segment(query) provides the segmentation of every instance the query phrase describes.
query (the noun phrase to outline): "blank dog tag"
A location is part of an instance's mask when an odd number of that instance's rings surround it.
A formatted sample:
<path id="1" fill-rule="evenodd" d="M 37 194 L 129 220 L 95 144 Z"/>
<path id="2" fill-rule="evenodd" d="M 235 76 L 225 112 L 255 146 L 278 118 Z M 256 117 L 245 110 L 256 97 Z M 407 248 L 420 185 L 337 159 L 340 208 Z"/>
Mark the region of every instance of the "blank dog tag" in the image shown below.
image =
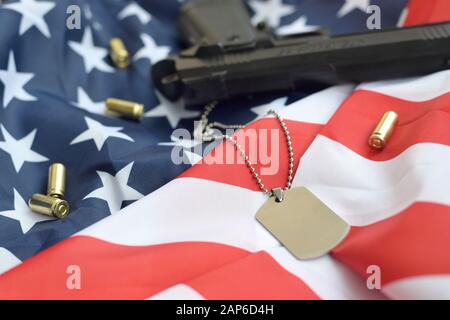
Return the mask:
<path id="1" fill-rule="evenodd" d="M 271 197 L 257 212 L 256 219 L 267 229 L 298 259 L 310 259 L 319 257 L 327 253 L 338 245 L 346 236 L 350 230 L 350 226 L 305 187 L 301 187 L 288 190 L 284 192 L 284 200 L 277 203 L 275 197 Z"/>

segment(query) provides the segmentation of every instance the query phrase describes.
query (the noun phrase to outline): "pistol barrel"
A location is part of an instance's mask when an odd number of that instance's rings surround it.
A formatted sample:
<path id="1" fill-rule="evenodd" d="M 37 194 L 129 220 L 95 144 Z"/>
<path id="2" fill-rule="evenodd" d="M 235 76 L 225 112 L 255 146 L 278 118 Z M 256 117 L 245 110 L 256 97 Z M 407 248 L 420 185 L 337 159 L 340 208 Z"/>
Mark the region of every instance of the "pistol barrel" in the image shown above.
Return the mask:
<path id="1" fill-rule="evenodd" d="M 152 73 L 154 82 L 158 90 L 170 100 L 184 99 L 187 105 L 205 104 L 215 100 L 224 100 L 239 96 L 264 92 L 298 90 L 307 83 L 316 82 L 330 85 L 346 82 L 363 82 L 424 75 L 450 68 L 450 22 L 396 29 L 390 29 L 330 37 L 325 35 L 309 35 L 280 38 L 270 35 L 255 37 L 246 36 L 247 42 L 234 46 L 228 42 L 224 45 L 218 42 L 215 46 L 210 43 L 193 47 L 177 56 L 173 56 L 159 62 L 153 66 Z"/>

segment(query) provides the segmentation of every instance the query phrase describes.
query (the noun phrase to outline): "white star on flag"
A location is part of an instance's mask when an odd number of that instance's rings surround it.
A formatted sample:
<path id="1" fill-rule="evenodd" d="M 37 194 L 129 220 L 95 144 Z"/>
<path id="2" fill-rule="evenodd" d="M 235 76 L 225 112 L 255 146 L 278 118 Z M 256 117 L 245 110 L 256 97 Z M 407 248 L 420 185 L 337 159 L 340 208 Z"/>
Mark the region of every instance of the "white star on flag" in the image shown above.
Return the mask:
<path id="1" fill-rule="evenodd" d="M 295 34 L 300 33 L 306 33 L 316 31 L 319 27 L 320 26 L 308 25 L 307 22 L 307 17 L 305 16 L 301 16 L 291 24 L 282 26 L 276 30 L 278 35 L 282 35 L 283 36 Z"/>
<path id="2" fill-rule="evenodd" d="M 256 114 L 257 114 L 257 118 L 261 118 L 267 116 L 267 112 L 272 109 L 273 110 L 277 112 L 281 110 L 281 109 L 285 107 L 285 104 L 288 98 L 287 97 L 283 97 L 275 100 L 267 104 L 266 104 L 256 107 L 251 108 L 250 110 Z"/>
<path id="3" fill-rule="evenodd" d="M 341 18 L 353 11 L 353 10 L 358 9 L 364 12 L 365 13 L 367 9 L 370 5 L 370 0 L 345 0 L 344 4 L 340 9 L 337 14 L 338 17 Z"/>
<path id="4" fill-rule="evenodd" d="M 94 114 L 106 115 L 107 114 L 107 110 L 105 106 L 105 102 L 103 101 L 99 102 L 95 102 L 91 100 L 91 99 L 85 91 L 80 87 L 78 87 L 77 92 L 77 103 L 72 104 L 79 108 L 87 111 Z"/>
<path id="5" fill-rule="evenodd" d="M 36 223 L 43 221 L 54 220 L 54 218 L 49 216 L 33 213 L 29 208 L 27 204 L 18 192 L 14 188 L 14 209 L 6 211 L 0 212 L 0 215 L 12 219 L 17 220 L 20 224 L 21 229 L 24 234 L 28 232 Z"/>
<path id="6" fill-rule="evenodd" d="M 34 141 L 37 129 L 34 130 L 28 134 L 28 135 L 21 139 L 16 140 L 1 124 L 0 126 L 1 132 L 5 140 L 6 141 L 0 141 L 0 149 L 8 153 L 12 160 L 16 172 L 19 172 L 25 162 L 44 162 L 49 160 L 49 159 L 36 152 L 30 149 Z"/>
<path id="7" fill-rule="evenodd" d="M 188 151 L 190 150 L 198 145 L 202 144 L 202 141 L 195 140 L 189 139 L 181 139 L 177 137 L 173 136 L 171 136 L 171 142 L 162 142 L 157 144 L 161 146 L 166 146 L 179 147 L 183 148 L 183 152 L 191 165 L 193 165 L 203 159 L 202 155 L 200 155 L 194 152 Z"/>
<path id="8" fill-rule="evenodd" d="M 1 274 L 13 268 L 21 263 L 21 262 L 18 258 L 5 248 L 1 247 L 0 248 L 0 262 L 1 260 L 0 269 L 0 274 Z M 1 2 L 1 0 L 0 0 L 0 4 Z"/>
<path id="9" fill-rule="evenodd" d="M 68 44 L 70 48 L 83 58 L 86 73 L 90 73 L 94 68 L 99 70 L 99 71 L 111 73 L 114 72 L 114 68 L 107 64 L 104 59 L 108 56 L 109 53 L 107 49 L 100 47 L 96 47 L 94 43 L 92 31 L 88 26 L 84 32 L 83 37 L 81 42 L 69 41 Z"/>
<path id="10" fill-rule="evenodd" d="M 4 84 L 3 106 L 5 109 L 14 98 L 24 101 L 34 101 L 38 99 L 25 91 L 24 86 L 34 77 L 34 73 L 25 73 L 17 72 L 14 55 L 12 50 L 9 55 L 8 65 L 7 70 L 0 69 L 0 81 Z"/>
<path id="11" fill-rule="evenodd" d="M 118 19 L 122 20 L 130 16 L 134 15 L 139 19 L 142 24 L 146 24 L 150 22 L 151 18 L 151 17 L 150 13 L 149 13 L 135 2 L 132 2 L 129 4 L 122 10 L 120 12 L 118 15 Z"/>
<path id="12" fill-rule="evenodd" d="M 87 2 L 83 8 L 84 10 L 84 15 L 86 19 L 91 20 L 92 20 L 93 16 L 91 9 L 88 3 Z"/>
<path id="13" fill-rule="evenodd" d="M 115 213 L 121 209 L 122 203 L 124 201 L 137 200 L 143 197 L 144 195 L 127 185 L 134 162 L 132 162 L 122 169 L 114 176 L 106 172 L 101 171 L 97 171 L 103 186 L 95 190 L 86 196 L 84 199 L 95 198 L 103 200 L 107 202 L 111 214 Z"/>
<path id="14" fill-rule="evenodd" d="M 5 4 L 2 8 L 13 10 L 21 14 L 22 16 L 20 24 L 19 33 L 21 36 L 27 31 L 34 26 L 46 37 L 49 38 L 51 37 L 49 29 L 47 24 L 45 21 L 44 16 L 55 7 L 55 3 L 47 1 L 24 0 L 20 0 L 19 2 Z"/>
<path id="15" fill-rule="evenodd" d="M 96 147 L 100 151 L 108 138 L 117 138 L 122 139 L 133 142 L 135 141 L 132 138 L 125 134 L 119 131 L 123 130 L 123 127 L 111 127 L 102 125 L 101 123 L 92 119 L 86 116 L 85 119 L 88 129 L 79 135 L 70 143 L 71 145 L 79 143 L 90 140 L 94 140 Z"/>
<path id="16" fill-rule="evenodd" d="M 182 100 L 178 100 L 177 102 L 172 102 L 167 99 L 157 92 L 156 94 L 160 103 L 158 106 L 149 111 L 145 113 L 145 117 L 166 117 L 170 124 L 172 128 L 176 128 L 178 124 L 181 119 L 198 117 L 201 113 L 197 111 L 186 110 Z"/>
<path id="17" fill-rule="evenodd" d="M 135 61 L 139 60 L 144 58 L 149 59 L 150 63 L 155 63 L 164 58 L 168 55 L 170 51 L 170 47 L 166 46 L 158 46 L 150 35 L 142 33 L 140 37 L 144 45 L 135 55 L 133 59 Z"/>
<path id="18" fill-rule="evenodd" d="M 255 13 L 252 19 L 252 23 L 256 24 L 262 22 L 266 22 L 272 27 L 278 27 L 280 24 L 281 17 L 291 14 L 295 12 L 295 6 L 289 5 L 285 5 L 282 0 L 269 0 L 265 1 L 255 0 L 250 0 L 249 4 Z"/>

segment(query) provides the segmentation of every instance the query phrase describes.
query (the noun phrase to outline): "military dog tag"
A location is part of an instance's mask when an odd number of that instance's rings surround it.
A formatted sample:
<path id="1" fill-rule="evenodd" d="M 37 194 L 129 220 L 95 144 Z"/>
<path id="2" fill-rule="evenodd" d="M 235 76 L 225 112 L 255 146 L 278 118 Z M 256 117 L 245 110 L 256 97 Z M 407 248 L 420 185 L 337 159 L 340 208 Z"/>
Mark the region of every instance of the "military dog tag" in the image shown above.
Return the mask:
<path id="1" fill-rule="evenodd" d="M 294 255 L 297 259 L 310 259 L 319 257 L 327 253 L 339 244 L 346 236 L 350 230 L 350 226 L 319 199 L 314 194 L 304 187 L 299 187 L 288 190 L 284 192 L 284 196 L 282 202 L 277 202 L 276 197 L 271 197 L 257 212 L 256 219 Z"/>

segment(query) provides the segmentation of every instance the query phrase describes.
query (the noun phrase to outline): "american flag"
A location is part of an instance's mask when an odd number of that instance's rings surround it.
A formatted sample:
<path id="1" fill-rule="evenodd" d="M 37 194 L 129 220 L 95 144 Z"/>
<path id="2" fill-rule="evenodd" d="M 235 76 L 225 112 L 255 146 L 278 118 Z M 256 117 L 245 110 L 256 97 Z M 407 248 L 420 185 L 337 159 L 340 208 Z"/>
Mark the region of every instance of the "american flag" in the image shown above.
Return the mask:
<path id="1" fill-rule="evenodd" d="M 331 254 L 312 261 L 298 261 L 255 220 L 255 213 L 267 199 L 259 190 L 244 164 L 210 165 L 195 151 L 196 141 L 180 141 L 171 136 L 175 128 L 193 129 L 193 122 L 201 115 L 202 107 L 187 108 L 180 102 L 172 103 L 154 90 L 150 76 L 152 63 L 180 50 L 174 23 L 181 1 L 71 0 L 19 0 L 0 3 L 0 286 L 0 299 L 28 298 L 33 299 L 307 299 L 450 299 L 450 101 L 450 70 L 417 78 L 321 88 L 312 87 L 286 96 L 268 94 L 232 103 L 223 103 L 213 112 L 214 120 L 226 123 L 248 123 L 247 129 L 276 128 L 277 122 L 263 116 L 269 108 L 277 109 L 289 125 L 295 150 L 296 168 L 293 186 L 306 186 L 353 227 L 349 235 Z M 249 0 L 254 20 L 265 20 L 281 34 L 310 31 L 322 25 L 335 34 L 366 31 L 367 7 L 376 4 L 382 9 L 382 27 L 421 24 L 450 20 L 450 1 L 443 0 Z M 48 165 L 55 162 L 65 163 L 68 173 L 66 198 L 73 208 L 67 219 L 57 220 L 31 212 L 26 203 L 31 194 L 45 192 Z M 370 151 L 366 138 L 382 114 L 389 109 L 399 113 L 399 122 L 392 140 L 381 154 Z M 109 96 L 145 103 L 145 118 L 139 123 L 108 116 L 103 103 Z M 126 70 L 115 69 L 108 58 L 108 43 L 113 36 L 123 39 L 132 56 L 132 65 Z M 81 30 L 66 28 L 67 8 L 75 3 L 81 10 Z M 367 286 L 368 266 L 378 266 L 381 271 L 381 290 L 372 290 Z M 180 146 L 189 164 L 175 165 L 171 159 L 172 146 Z M 79 267 L 81 288 L 68 288 L 67 281 L 73 266 Z M 277 175 L 263 177 L 267 186 L 283 185 L 288 170 Z M 287 159 L 280 158 L 280 170 L 286 167 Z M 286 144 L 280 135 L 280 151 Z"/>

